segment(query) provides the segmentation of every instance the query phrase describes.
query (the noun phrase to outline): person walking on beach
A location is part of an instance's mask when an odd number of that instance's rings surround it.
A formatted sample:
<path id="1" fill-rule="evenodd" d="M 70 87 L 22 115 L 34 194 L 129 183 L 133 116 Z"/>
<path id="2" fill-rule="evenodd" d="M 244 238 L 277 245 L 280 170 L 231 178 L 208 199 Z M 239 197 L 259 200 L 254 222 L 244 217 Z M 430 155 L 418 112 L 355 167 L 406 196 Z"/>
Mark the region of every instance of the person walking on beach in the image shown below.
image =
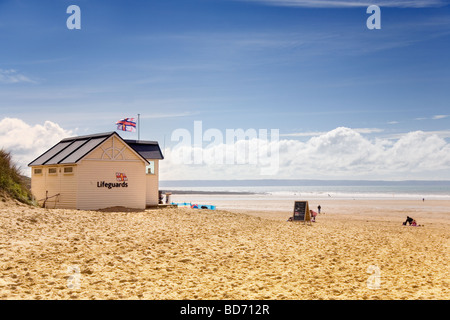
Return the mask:
<path id="1" fill-rule="evenodd" d="M 318 209 L 318 214 L 322 213 L 321 212 L 321 207 L 319 204 Z"/>

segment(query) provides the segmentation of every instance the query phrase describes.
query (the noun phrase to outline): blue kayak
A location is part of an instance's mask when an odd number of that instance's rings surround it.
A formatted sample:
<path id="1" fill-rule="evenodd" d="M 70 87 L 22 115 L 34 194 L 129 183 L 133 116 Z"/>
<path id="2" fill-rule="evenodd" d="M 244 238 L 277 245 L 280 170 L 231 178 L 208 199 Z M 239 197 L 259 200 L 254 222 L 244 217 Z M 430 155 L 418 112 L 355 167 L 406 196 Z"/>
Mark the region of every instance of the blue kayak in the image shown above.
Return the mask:
<path id="1" fill-rule="evenodd" d="M 172 202 L 171 204 L 173 205 L 177 205 L 179 207 L 189 207 L 193 209 L 201 209 L 216 210 L 216 206 L 212 205 L 210 205 L 194 204 L 185 202 L 183 203 L 176 203 Z"/>
<path id="2" fill-rule="evenodd" d="M 211 205 L 203 205 L 197 204 L 193 204 L 192 203 L 191 208 L 196 209 L 202 209 L 215 210 L 216 208 L 215 206 Z"/>

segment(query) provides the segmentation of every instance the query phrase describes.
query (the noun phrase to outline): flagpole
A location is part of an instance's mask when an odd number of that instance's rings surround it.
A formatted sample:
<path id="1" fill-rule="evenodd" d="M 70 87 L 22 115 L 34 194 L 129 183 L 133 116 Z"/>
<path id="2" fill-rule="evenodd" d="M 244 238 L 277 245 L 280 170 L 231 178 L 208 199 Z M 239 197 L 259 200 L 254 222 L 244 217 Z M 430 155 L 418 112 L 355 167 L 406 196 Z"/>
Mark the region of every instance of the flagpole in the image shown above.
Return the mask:
<path id="1" fill-rule="evenodd" d="M 138 114 L 138 142 L 140 139 L 140 114 Z"/>

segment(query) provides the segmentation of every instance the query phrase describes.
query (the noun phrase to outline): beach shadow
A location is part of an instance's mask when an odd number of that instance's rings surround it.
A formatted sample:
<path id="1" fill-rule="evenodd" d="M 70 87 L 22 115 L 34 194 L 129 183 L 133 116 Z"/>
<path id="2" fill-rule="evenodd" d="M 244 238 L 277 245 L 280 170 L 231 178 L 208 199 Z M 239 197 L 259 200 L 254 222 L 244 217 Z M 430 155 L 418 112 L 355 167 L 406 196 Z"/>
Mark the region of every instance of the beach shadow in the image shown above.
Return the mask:
<path id="1" fill-rule="evenodd" d="M 145 212 L 145 209 L 130 208 L 121 206 L 113 206 L 115 207 L 110 207 L 96 210 L 94 211 L 103 212 Z"/>

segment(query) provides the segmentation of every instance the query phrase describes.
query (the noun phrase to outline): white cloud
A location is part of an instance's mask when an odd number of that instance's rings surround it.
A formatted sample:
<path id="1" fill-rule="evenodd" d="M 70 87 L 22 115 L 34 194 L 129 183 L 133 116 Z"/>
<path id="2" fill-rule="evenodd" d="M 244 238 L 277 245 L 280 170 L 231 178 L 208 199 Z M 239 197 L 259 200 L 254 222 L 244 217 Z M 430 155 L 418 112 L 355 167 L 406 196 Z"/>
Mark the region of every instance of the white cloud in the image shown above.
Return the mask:
<path id="1" fill-rule="evenodd" d="M 21 169 L 24 174 L 29 174 L 28 164 L 37 157 L 62 139 L 74 134 L 71 131 L 65 130 L 57 124 L 47 120 L 43 125 L 37 124 L 32 126 L 17 118 L 3 118 L 0 122 L 0 148 L 5 149 L 11 153 L 14 160 Z"/>
<path id="2" fill-rule="evenodd" d="M 418 121 L 427 120 L 436 120 L 443 119 L 449 117 L 449 115 L 435 115 L 430 118 L 424 117 L 420 117 L 413 119 Z"/>
<path id="3" fill-rule="evenodd" d="M 290 139 L 283 139 L 273 142 L 262 141 L 262 146 L 267 148 L 270 144 L 279 150 L 279 169 L 276 175 L 270 176 L 262 176 L 260 171 L 267 167 L 267 163 L 249 164 L 217 164 L 182 164 L 176 148 L 166 150 L 165 159 L 161 164 L 161 180 L 206 179 L 255 179 L 262 178 L 285 179 L 411 179 L 450 179 L 450 144 L 436 134 L 419 131 L 404 134 L 395 141 L 388 139 L 369 139 L 353 129 L 340 127 L 333 130 L 311 138 L 306 142 Z M 220 143 L 203 149 L 203 157 L 211 158 L 216 154 L 225 154 L 229 151 L 236 153 L 243 150 L 244 141 L 234 143 L 228 151 Z M 252 145 L 247 141 L 247 156 Z M 188 146 L 184 146 L 188 152 L 194 151 Z M 446 177 L 440 173 L 447 172 Z"/>
<path id="4" fill-rule="evenodd" d="M 427 131 L 422 133 L 425 135 L 434 135 L 439 137 L 443 139 L 450 138 L 450 130 L 437 130 L 435 131 Z M 396 134 L 391 134 L 384 137 L 386 139 L 390 139 L 397 140 L 401 138 L 407 134 L 405 133 L 398 133 Z"/>
<path id="5" fill-rule="evenodd" d="M 355 128 L 353 130 L 359 133 L 365 134 L 376 133 L 380 133 L 384 131 L 384 129 L 378 128 Z"/>
<path id="6" fill-rule="evenodd" d="M 326 131 L 310 131 L 306 132 L 298 132 L 294 133 L 280 134 L 280 136 L 285 137 L 310 137 L 323 135 L 327 133 Z M 352 130 L 358 133 L 365 134 L 375 133 L 379 133 L 384 131 L 384 129 L 376 128 L 354 128 Z"/>
<path id="7" fill-rule="evenodd" d="M 194 149 L 190 144 L 180 145 L 165 150 L 165 157 L 160 166 L 161 180 L 210 179 L 348 179 L 450 179 L 450 144 L 443 138 L 450 136 L 449 130 L 430 132 L 416 131 L 398 135 L 396 141 L 391 138 L 369 138 L 359 132 L 365 130 L 341 127 L 312 137 L 306 141 L 286 138 L 275 139 L 258 136 L 246 140 L 242 139 L 230 144 L 225 141 L 205 141 L 203 148 Z M 30 125 L 17 118 L 3 118 L 0 122 L 0 147 L 12 152 L 13 158 L 26 174 L 30 171 L 26 165 L 62 139 L 75 134 L 62 128 L 57 124 L 46 120 L 44 124 Z M 181 149 L 190 154 L 198 150 L 202 158 L 199 164 L 187 164 L 181 157 Z M 260 175 L 269 172 L 270 167 L 277 166 L 276 175 Z M 231 164 L 226 164 L 227 159 L 232 159 Z"/>
<path id="8" fill-rule="evenodd" d="M 5 70 L 6 69 L 0 69 L 0 83 L 8 84 L 23 83 L 35 83 L 37 82 L 28 77 L 20 73 L 13 69 L 9 69 Z"/>
<path id="9" fill-rule="evenodd" d="M 299 132 L 283 134 L 280 134 L 280 136 L 285 137 L 308 137 L 317 136 L 327 133 L 324 131 L 309 131 L 305 132 Z"/>
<path id="10" fill-rule="evenodd" d="M 382 7 L 416 8 L 446 6 L 445 0 L 388 0 L 382 1 L 360 0 L 343 0 L 339 1 L 329 0 L 242 0 L 240 1 L 256 2 L 260 2 L 272 5 L 278 6 L 301 7 L 321 8 L 358 7 L 367 7 L 371 5 L 377 5 Z"/>
<path id="11" fill-rule="evenodd" d="M 197 114 L 198 114 L 198 112 L 194 112 L 189 111 L 185 112 L 181 112 L 157 113 L 151 113 L 153 114 L 142 116 L 141 114 L 141 119 L 156 119 L 165 118 L 184 117 L 191 116 Z"/>

